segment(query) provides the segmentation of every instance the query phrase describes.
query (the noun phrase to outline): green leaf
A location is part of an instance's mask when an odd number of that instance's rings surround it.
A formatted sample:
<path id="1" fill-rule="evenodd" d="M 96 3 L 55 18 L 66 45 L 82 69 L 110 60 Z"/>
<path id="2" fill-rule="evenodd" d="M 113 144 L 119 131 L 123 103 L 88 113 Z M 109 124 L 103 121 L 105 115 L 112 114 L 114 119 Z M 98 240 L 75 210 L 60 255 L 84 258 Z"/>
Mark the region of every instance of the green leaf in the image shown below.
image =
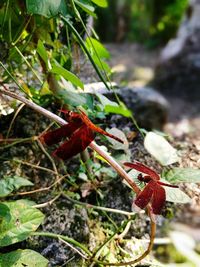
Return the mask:
<path id="1" fill-rule="evenodd" d="M 99 93 L 95 93 L 95 94 L 100 102 L 103 106 L 104 107 L 107 105 L 119 107 L 119 105 L 115 102 L 110 100 L 105 96 Z"/>
<path id="2" fill-rule="evenodd" d="M 166 197 L 166 201 L 178 203 L 182 203 L 182 204 L 191 202 L 191 198 L 186 194 L 178 188 L 173 188 L 165 186 L 164 189 L 165 187 Z"/>
<path id="3" fill-rule="evenodd" d="M 81 81 L 76 75 L 69 71 L 64 68 L 56 62 L 57 63 L 53 63 L 52 66 L 51 72 L 55 74 L 60 75 L 64 78 L 69 81 L 73 84 L 83 89 L 84 87 L 83 83 Z"/>
<path id="4" fill-rule="evenodd" d="M 8 195 L 15 190 L 16 190 L 23 186 L 32 186 L 33 184 L 33 183 L 26 179 L 18 176 L 15 176 L 11 177 L 4 177 L 4 179 L 1 179 L 0 182 L 0 197 L 4 197 Z"/>
<path id="5" fill-rule="evenodd" d="M 91 4 L 88 3 L 90 2 L 83 0 L 74 0 L 75 3 L 84 11 L 90 15 L 96 18 L 96 14 L 94 13 L 95 9 Z"/>
<path id="6" fill-rule="evenodd" d="M 37 46 L 37 50 L 36 50 L 39 55 L 45 63 L 45 64 L 48 69 L 48 55 L 46 50 L 44 46 L 42 41 L 40 40 L 39 39 Z"/>
<path id="7" fill-rule="evenodd" d="M 92 2 L 101 7 L 105 8 L 109 5 L 108 4 L 107 0 L 91 0 Z"/>
<path id="8" fill-rule="evenodd" d="M 23 201 L 19 200 L 15 201 L 9 202 L 4 202 L 0 203 L 0 219 L 1 217 L 0 224 L 0 247 L 7 246 L 26 239 L 30 234 L 31 233 L 35 231 L 42 222 L 44 218 L 44 215 L 37 209 L 28 205 Z"/>
<path id="9" fill-rule="evenodd" d="M 200 183 L 200 171 L 199 169 L 187 168 L 180 168 L 176 167 L 178 168 L 174 168 L 165 173 L 164 174 L 164 178 L 168 181 L 174 183 L 180 182 L 195 183 Z"/>
<path id="10" fill-rule="evenodd" d="M 58 96 L 64 101 L 64 103 L 75 107 L 78 106 L 83 106 L 85 105 L 91 109 L 93 109 L 93 99 L 91 95 L 89 94 L 75 92 L 65 89 L 63 89 L 58 92 Z"/>
<path id="11" fill-rule="evenodd" d="M 48 260 L 45 258 L 40 254 L 32 250 L 28 249 L 22 250 L 20 249 L 18 250 L 3 254 L 0 255 L 0 267 L 26 267 L 24 266 L 31 267 L 47 267 L 48 265 Z"/>
<path id="12" fill-rule="evenodd" d="M 109 59 L 110 57 L 110 55 L 107 49 L 97 40 L 91 37 L 87 37 L 85 42 L 87 49 L 91 52 L 89 53 L 93 56 L 97 56 L 97 54 L 100 59 Z"/>
<path id="13" fill-rule="evenodd" d="M 164 137 L 157 134 L 153 132 L 148 132 L 144 140 L 144 145 L 147 151 L 159 162 L 164 166 L 166 166 L 176 162 L 179 160 L 176 149 L 173 148 Z"/>
<path id="14" fill-rule="evenodd" d="M 112 145 L 113 149 L 118 150 L 122 150 L 127 151 L 129 146 L 128 141 L 124 133 L 120 130 L 116 128 L 112 128 L 110 129 L 106 129 L 107 132 L 118 137 L 124 141 L 124 143 L 123 144 L 112 138 L 106 136 L 106 137 Z"/>
<path id="15" fill-rule="evenodd" d="M 67 5 L 65 0 L 26 0 L 27 13 L 32 14 L 42 15 L 48 18 L 58 15 L 60 13 L 64 15 L 67 15 Z"/>
<path id="16" fill-rule="evenodd" d="M 130 110 L 127 109 L 122 106 L 118 105 L 119 106 L 106 105 L 104 109 L 105 112 L 110 113 L 119 114 L 126 117 L 132 117 L 132 112 L 131 114 Z"/>

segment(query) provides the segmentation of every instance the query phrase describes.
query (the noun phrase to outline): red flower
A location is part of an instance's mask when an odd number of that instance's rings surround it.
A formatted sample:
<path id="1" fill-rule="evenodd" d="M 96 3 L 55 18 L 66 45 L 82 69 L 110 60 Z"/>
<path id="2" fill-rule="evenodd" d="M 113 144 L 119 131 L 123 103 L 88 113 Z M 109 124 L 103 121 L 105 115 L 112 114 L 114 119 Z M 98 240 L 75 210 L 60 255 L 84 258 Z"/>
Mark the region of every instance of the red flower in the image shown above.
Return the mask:
<path id="1" fill-rule="evenodd" d="M 77 154 L 85 150 L 88 145 L 94 140 L 94 131 L 110 137 L 122 143 L 124 142 L 117 137 L 113 135 L 108 133 L 102 129 L 93 124 L 89 119 L 86 114 L 82 111 L 78 113 L 66 110 L 61 110 L 61 112 L 65 113 L 68 124 L 64 125 L 57 129 L 52 131 L 48 132 L 40 137 L 43 142 L 49 146 L 50 146 L 59 142 L 64 138 L 70 138 L 59 146 L 53 153 L 53 155 L 58 157 L 64 160 L 68 159 Z"/>
<path id="2" fill-rule="evenodd" d="M 161 182 L 160 180 L 160 176 L 153 170 L 143 164 L 139 162 L 135 161 L 136 162 L 132 163 L 125 162 L 124 165 L 131 168 L 135 169 L 140 172 L 141 172 L 138 176 L 138 180 L 147 183 L 147 184 L 144 188 L 137 196 L 134 202 L 138 207 L 142 209 L 146 207 L 147 206 L 149 202 L 151 202 L 152 208 L 154 214 L 161 214 L 161 210 L 165 204 L 166 198 L 165 188 L 164 190 L 163 186 L 174 187 L 172 188 L 177 188 L 178 186 L 173 185 Z M 144 173 L 145 175 L 141 174 Z"/>

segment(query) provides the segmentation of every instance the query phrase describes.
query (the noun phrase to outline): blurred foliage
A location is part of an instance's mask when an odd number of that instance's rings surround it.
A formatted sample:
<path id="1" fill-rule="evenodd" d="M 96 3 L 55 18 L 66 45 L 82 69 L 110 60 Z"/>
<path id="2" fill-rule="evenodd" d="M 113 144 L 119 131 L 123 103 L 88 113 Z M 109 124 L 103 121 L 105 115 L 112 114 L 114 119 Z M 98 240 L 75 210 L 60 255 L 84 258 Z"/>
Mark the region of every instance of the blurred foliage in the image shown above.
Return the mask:
<path id="1" fill-rule="evenodd" d="M 188 5 L 188 0 L 118 0 L 109 0 L 109 8 L 98 10 L 97 13 L 99 18 L 96 27 L 101 39 L 108 42 L 115 41 L 122 41 L 126 40 L 142 42 L 151 47 L 166 43 L 171 38 L 175 35 L 181 20 Z"/>

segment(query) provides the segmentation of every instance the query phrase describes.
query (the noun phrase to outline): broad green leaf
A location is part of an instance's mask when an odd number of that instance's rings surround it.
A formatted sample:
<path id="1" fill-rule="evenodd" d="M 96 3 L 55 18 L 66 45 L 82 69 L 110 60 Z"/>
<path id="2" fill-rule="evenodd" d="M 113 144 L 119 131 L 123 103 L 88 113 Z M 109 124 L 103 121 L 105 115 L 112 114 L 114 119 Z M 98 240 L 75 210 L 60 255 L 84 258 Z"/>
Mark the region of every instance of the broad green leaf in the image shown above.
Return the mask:
<path id="1" fill-rule="evenodd" d="M 87 37 L 85 43 L 87 48 L 90 52 L 92 56 L 94 56 L 98 55 L 98 56 L 101 60 L 102 58 L 105 59 L 109 59 L 110 57 L 110 55 L 107 49 L 97 40 L 91 37 Z"/>
<path id="2" fill-rule="evenodd" d="M 132 116 L 132 112 L 131 114 L 130 110 L 127 109 L 122 106 L 118 105 L 119 106 L 106 105 L 104 109 L 105 112 L 110 113 L 119 114 L 126 117 L 130 117 Z"/>
<path id="3" fill-rule="evenodd" d="M 91 4 L 88 3 L 90 2 L 83 0 L 74 0 L 75 3 L 84 11 L 90 15 L 96 18 L 96 14 L 94 13 L 95 9 Z"/>
<path id="4" fill-rule="evenodd" d="M 42 41 L 40 40 L 39 39 L 37 46 L 37 50 L 36 50 L 39 55 L 45 63 L 45 64 L 48 69 L 48 57 L 47 52 L 44 46 Z"/>
<path id="5" fill-rule="evenodd" d="M 4 197 L 8 195 L 15 190 L 16 190 L 23 186 L 32 186 L 33 184 L 33 183 L 26 179 L 18 176 L 14 176 L 12 177 L 4 177 L 4 178 L 0 180 L 0 197 Z"/>
<path id="6" fill-rule="evenodd" d="M 76 92 L 65 89 L 63 89 L 58 92 L 59 97 L 64 101 L 64 103 L 75 107 L 78 106 L 83 106 L 85 105 L 91 109 L 93 109 L 93 99 L 91 95 L 89 94 L 82 93 L 78 92 L 76 94 Z"/>
<path id="7" fill-rule="evenodd" d="M 19 200 L 15 201 L 9 202 L 4 202 L 0 203 L 0 247 L 7 246 L 26 239 L 30 234 L 31 233 L 35 231 L 42 222 L 44 218 L 44 215 L 37 209 L 28 205 L 23 201 Z"/>
<path id="8" fill-rule="evenodd" d="M 175 183 L 179 182 L 196 183 L 200 183 L 200 171 L 199 169 L 187 168 L 178 168 L 178 167 L 170 170 L 164 174 L 164 178 L 170 182 Z"/>
<path id="9" fill-rule="evenodd" d="M 109 5 L 108 4 L 107 0 L 91 0 L 92 2 L 101 7 L 105 8 Z"/>
<path id="10" fill-rule="evenodd" d="M 27 13 L 32 14 L 42 15 L 49 18 L 57 15 L 60 13 L 64 15 L 68 14 L 67 13 L 67 5 L 65 0 L 26 0 Z"/>
<path id="11" fill-rule="evenodd" d="M 123 144 L 112 138 L 106 136 L 106 137 L 112 145 L 113 149 L 118 150 L 123 150 L 127 151 L 129 146 L 128 141 L 124 133 L 120 130 L 116 128 L 112 128 L 110 129 L 106 129 L 107 132 L 118 137 L 124 141 L 124 143 Z"/>
<path id="12" fill-rule="evenodd" d="M 191 198 L 186 194 L 178 188 L 173 188 L 165 186 L 164 186 L 166 194 L 166 201 L 178 203 L 182 203 L 182 204 L 191 202 Z"/>
<path id="13" fill-rule="evenodd" d="M 51 72 L 55 74 L 60 75 L 73 84 L 83 89 L 84 87 L 83 83 L 81 81 L 76 75 L 69 71 L 64 68 L 56 62 L 56 64 L 52 64 L 52 67 Z"/>
<path id="14" fill-rule="evenodd" d="M 95 94 L 100 102 L 104 107 L 107 105 L 119 107 L 119 105 L 115 102 L 110 100 L 105 96 L 99 93 L 95 93 Z"/>
<path id="15" fill-rule="evenodd" d="M 100 69 L 105 72 L 107 73 L 108 76 L 111 72 L 111 69 L 107 63 L 102 59 L 98 57 L 95 55 L 94 54 L 93 59 L 95 63 L 99 68 Z"/>
<path id="16" fill-rule="evenodd" d="M 3 254 L 0 254 L 0 267 L 26 267 L 24 266 L 31 267 L 47 267 L 48 265 L 48 260 L 45 258 L 40 254 L 32 250 L 28 249 L 23 250 L 19 249 L 18 250 Z"/>
<path id="17" fill-rule="evenodd" d="M 176 149 L 173 148 L 164 137 L 157 134 L 153 132 L 148 132 L 144 140 L 144 145 L 147 151 L 159 162 L 164 166 L 166 166 L 176 162 L 179 160 Z"/>

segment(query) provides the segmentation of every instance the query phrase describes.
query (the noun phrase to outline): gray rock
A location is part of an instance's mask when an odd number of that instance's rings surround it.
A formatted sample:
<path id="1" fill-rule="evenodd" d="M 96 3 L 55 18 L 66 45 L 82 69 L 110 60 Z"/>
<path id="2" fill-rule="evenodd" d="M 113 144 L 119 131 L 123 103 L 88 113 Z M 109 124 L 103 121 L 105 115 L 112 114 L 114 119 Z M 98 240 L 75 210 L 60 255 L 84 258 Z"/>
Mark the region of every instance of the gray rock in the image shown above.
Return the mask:
<path id="1" fill-rule="evenodd" d="M 170 41 L 163 50 L 160 57 L 157 67 L 155 71 L 155 78 L 152 84 L 154 88 L 158 89 L 160 91 L 169 96 L 173 96 L 177 95 L 184 99 L 191 101 L 199 100 L 200 69 L 200 18 L 200 0 L 191 0 L 187 11 L 184 19 L 181 25 L 177 34 L 176 38 Z"/>
<path id="2" fill-rule="evenodd" d="M 162 129 L 167 120 L 168 114 L 168 110 L 169 106 L 167 100 L 158 92 L 151 88 L 147 87 L 137 88 L 138 87 L 134 88 L 123 88 L 119 90 L 118 94 L 119 96 L 126 105 L 132 112 L 139 126 L 148 129 Z"/>

